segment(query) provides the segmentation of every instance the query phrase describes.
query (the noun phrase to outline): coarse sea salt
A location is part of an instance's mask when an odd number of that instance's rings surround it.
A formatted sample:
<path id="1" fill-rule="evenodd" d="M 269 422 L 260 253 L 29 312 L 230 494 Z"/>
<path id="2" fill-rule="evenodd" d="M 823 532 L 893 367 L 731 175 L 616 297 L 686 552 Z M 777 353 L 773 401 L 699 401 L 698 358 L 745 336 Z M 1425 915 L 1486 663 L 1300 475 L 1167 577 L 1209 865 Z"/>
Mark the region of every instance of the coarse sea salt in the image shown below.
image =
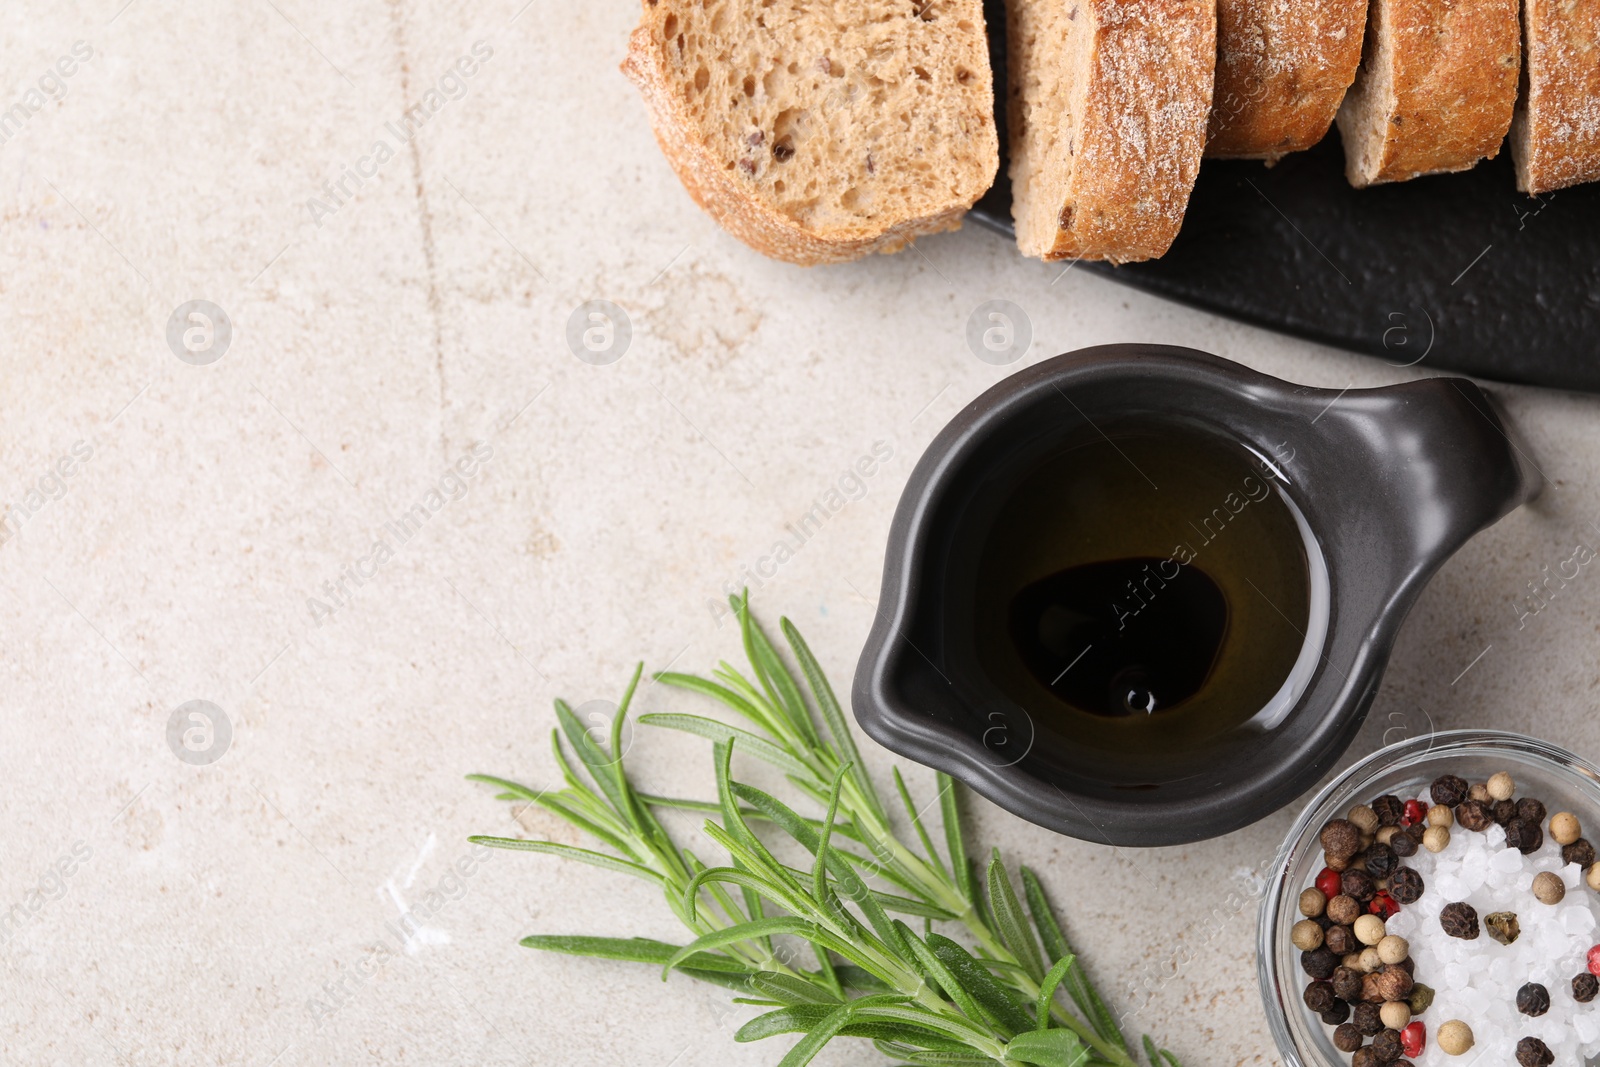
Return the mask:
<path id="1" fill-rule="evenodd" d="M 1427 1045 L 1413 1061 L 1420 1067 L 1458 1067 L 1468 1059 L 1486 1064 L 1516 1064 L 1516 1042 L 1531 1035 L 1544 1041 L 1559 1064 L 1583 1064 L 1600 1053 L 1600 1000 L 1583 1005 L 1572 998 L 1571 978 L 1586 970 L 1586 955 L 1596 938 L 1595 894 L 1582 887 L 1582 873 L 1576 864 L 1562 864 L 1559 847 L 1547 833 L 1540 848 L 1528 856 L 1506 847 L 1504 828 L 1494 824 L 1481 833 L 1452 825 L 1449 845 L 1437 854 L 1421 849 L 1401 862 L 1423 876 L 1424 896 L 1389 919 L 1388 930 L 1408 940 L 1417 981 L 1435 988 L 1435 1001 L 1419 1019 L 1427 1024 Z M 1515 912 L 1522 932 L 1513 944 L 1501 945 L 1484 931 L 1470 942 L 1445 935 L 1437 917 L 1445 904 L 1459 900 L 1473 906 L 1481 921 L 1492 912 Z M 1439 1048 L 1434 1036 L 1442 1022 L 1458 1018 L 1472 1027 L 1475 1045 L 1466 1058 L 1452 1057 Z M 1516 1011 L 1516 990 L 1529 981 L 1546 986 L 1552 1006 L 1544 1016 L 1532 1019 Z M 1531 893 L 1532 876 L 1543 871 L 1557 872 L 1570 894 L 1555 906 L 1539 903 Z M 1426 789 L 1418 798 L 1431 805 Z"/>

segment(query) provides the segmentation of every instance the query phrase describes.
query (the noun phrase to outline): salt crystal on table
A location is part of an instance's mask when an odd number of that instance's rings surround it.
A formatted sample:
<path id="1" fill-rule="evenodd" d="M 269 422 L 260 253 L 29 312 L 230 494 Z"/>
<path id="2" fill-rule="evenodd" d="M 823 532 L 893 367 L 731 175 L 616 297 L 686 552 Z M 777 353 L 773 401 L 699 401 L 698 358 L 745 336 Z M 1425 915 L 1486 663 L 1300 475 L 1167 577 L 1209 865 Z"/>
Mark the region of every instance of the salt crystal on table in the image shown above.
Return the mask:
<path id="1" fill-rule="evenodd" d="M 1574 906 L 1562 909 L 1561 916 L 1563 929 L 1570 934 L 1584 934 L 1594 929 L 1596 924 L 1595 917 L 1587 906 Z"/>
<path id="2" fill-rule="evenodd" d="M 1497 853 L 1504 847 L 1506 838 L 1504 827 L 1497 824 L 1491 824 L 1484 833 L 1484 841 L 1491 853 Z"/>
<path id="3" fill-rule="evenodd" d="M 1590 1012 L 1579 1012 L 1572 1018 L 1572 1027 L 1579 1040 L 1585 1043 L 1593 1041 L 1600 1036 L 1600 1024 Z"/>
<path id="4" fill-rule="evenodd" d="M 1581 880 L 1581 871 L 1577 863 L 1569 863 L 1560 869 L 1560 873 L 1564 886 L 1569 890 L 1576 888 Z"/>

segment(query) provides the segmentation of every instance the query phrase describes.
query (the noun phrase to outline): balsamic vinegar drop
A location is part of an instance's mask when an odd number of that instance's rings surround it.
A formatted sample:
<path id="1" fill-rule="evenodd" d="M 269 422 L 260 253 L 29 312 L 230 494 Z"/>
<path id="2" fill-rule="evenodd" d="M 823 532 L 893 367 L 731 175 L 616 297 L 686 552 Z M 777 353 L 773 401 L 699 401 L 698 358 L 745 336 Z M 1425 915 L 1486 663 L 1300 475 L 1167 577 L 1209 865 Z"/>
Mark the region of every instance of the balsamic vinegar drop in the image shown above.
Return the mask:
<path id="1" fill-rule="evenodd" d="M 1302 654 L 1311 620 L 1311 572 L 1306 535 L 1275 467 L 1243 446 L 1187 427 L 1134 424 L 1047 456 L 1023 473 L 994 517 L 979 557 L 974 598 L 976 651 L 983 670 L 1027 719 L 1029 758 L 1128 785 L 1196 770 L 1283 695 L 1291 675 L 1313 669 Z"/>

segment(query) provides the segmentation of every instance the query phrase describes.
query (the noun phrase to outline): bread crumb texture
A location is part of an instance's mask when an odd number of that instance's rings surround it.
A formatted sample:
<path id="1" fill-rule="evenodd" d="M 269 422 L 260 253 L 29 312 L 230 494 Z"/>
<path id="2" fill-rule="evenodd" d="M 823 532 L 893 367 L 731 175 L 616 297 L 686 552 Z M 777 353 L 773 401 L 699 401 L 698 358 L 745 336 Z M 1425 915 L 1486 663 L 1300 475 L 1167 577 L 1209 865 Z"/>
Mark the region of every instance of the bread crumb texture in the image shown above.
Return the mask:
<path id="1" fill-rule="evenodd" d="M 917 235 L 956 228 L 966 210 L 990 187 L 999 165 L 993 117 L 993 89 L 981 0 L 646 0 L 623 70 L 641 87 L 659 143 L 691 195 L 729 231 L 765 254 L 805 264 L 853 259 L 872 252 L 896 250 Z"/>
<path id="2" fill-rule="evenodd" d="M 1519 190 L 1532 194 L 1541 194 L 1582 182 L 1600 180 L 1600 40 L 1600 0 L 1524 0 L 1524 69 L 1522 93 L 1513 123 L 1511 143 Z"/>
<path id="3" fill-rule="evenodd" d="M 1217 64 L 1206 151 L 1207 157 L 1276 159 L 1288 153 L 1311 148 L 1326 134 L 1359 67 L 1368 0 L 1217 0 Z"/>
<path id="4" fill-rule="evenodd" d="M 1212 0 L 1008 0 L 1008 114 L 1014 215 L 1021 252 L 1046 259 L 1084 258 L 1123 262 L 1153 258 L 1164 253 L 1179 230 L 1202 156 L 1212 95 L 1216 45 L 1216 8 Z"/>
<path id="5" fill-rule="evenodd" d="M 1465 170 L 1485 158 L 1494 158 L 1508 132 L 1515 104 L 1520 66 L 1519 0 L 1371 0 L 1362 66 L 1337 118 L 1345 152 L 1347 178 L 1355 186 L 1410 179 L 1426 174 Z"/>

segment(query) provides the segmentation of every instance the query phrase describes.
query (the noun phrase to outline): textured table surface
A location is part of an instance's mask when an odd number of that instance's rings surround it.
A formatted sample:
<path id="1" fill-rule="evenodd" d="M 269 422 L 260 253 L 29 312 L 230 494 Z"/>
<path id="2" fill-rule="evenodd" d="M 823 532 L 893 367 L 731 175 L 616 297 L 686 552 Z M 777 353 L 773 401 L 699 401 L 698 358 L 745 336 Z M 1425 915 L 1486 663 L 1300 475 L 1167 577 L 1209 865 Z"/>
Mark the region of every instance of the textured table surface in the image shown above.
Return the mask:
<path id="1" fill-rule="evenodd" d="M 1163 303 L 1079 272 L 1023 261 L 996 236 L 971 227 L 897 256 L 812 271 L 766 261 L 726 237 L 688 201 L 655 148 L 637 98 L 616 69 L 634 13 L 626 3 L 252 0 L 181 6 L 167 0 L 11 4 L 0 37 L 0 143 L 1 498 L 10 510 L 0 554 L 0 630 L 6 678 L 0 727 L 0 1061 L 19 1064 L 775 1064 L 783 1044 L 735 1045 L 724 992 L 638 967 L 538 955 L 515 944 L 531 931 L 678 936 L 662 901 L 646 886 L 548 858 L 502 853 L 458 867 L 472 832 L 575 836 L 536 815 L 523 824 L 463 775 L 479 770 L 549 784 L 551 700 L 616 699 L 635 660 L 701 671 L 738 652 L 735 632 L 708 607 L 831 489 L 850 497 L 755 593 L 758 610 L 794 617 L 842 686 L 870 622 L 889 517 L 916 455 L 947 418 L 1006 372 L 1062 350 L 1123 339 L 1188 344 L 1319 387 L 1374 386 L 1424 372 L 1328 351 Z M 1518 607 L 1530 581 L 1600 537 L 1600 403 L 1551 391 L 1499 389 L 1549 481 L 1543 498 L 1474 540 L 1432 583 L 1408 622 L 1357 752 L 1433 727 L 1498 724 L 1600 755 L 1594 698 L 1600 581 L 1584 571 L 1534 615 Z M 1190 1063 L 1272 1061 L 1254 979 L 1254 889 L 1293 811 L 1203 845 L 1131 853 L 1058 838 L 974 801 L 971 833 L 1042 869 L 1105 993 Z M 648 788 L 708 797 L 711 765 L 701 741 L 640 728 L 629 757 Z M 975 359 L 964 337 L 972 310 L 992 298 L 1015 302 L 1031 322 L 1032 349 L 1008 368 Z M 627 351 L 606 366 L 576 359 L 565 338 L 574 309 L 597 298 L 622 306 L 632 326 Z M 221 307 L 232 334 L 188 319 L 168 337 L 173 311 L 195 299 Z M 217 707 L 210 749 L 193 721 L 173 713 L 194 699 Z M 844 474 L 877 444 L 892 455 L 858 484 Z M 878 1063 L 869 1047 L 839 1044 L 826 1063 Z M 694 703 L 652 687 L 642 711 Z M 393 927 L 404 911 L 427 918 L 405 939 Z M 869 745 L 871 770 L 887 778 L 888 756 Z"/>

